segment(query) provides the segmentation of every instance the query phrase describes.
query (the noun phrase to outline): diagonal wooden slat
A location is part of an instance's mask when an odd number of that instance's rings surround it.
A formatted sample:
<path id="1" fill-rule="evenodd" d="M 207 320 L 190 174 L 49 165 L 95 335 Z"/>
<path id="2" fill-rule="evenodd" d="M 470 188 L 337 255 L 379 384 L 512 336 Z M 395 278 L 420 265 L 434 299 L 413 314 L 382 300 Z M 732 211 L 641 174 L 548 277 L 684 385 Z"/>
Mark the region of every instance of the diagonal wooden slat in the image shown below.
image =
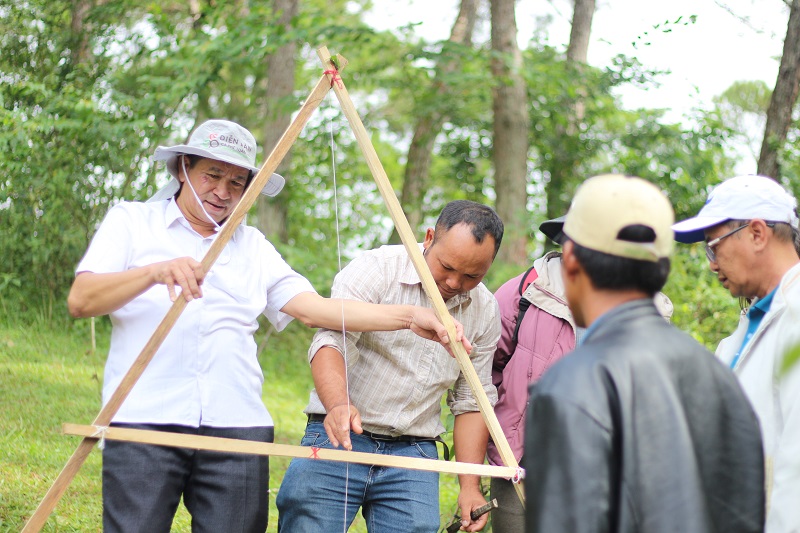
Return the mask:
<path id="1" fill-rule="evenodd" d="M 322 76 L 281 138 L 256 175 L 240 201 L 222 227 L 213 243 L 201 262 L 204 270 L 208 272 L 257 198 L 273 172 L 275 171 L 298 137 L 308 120 L 330 90 L 330 83 L 326 76 Z M 175 301 L 109 400 L 94 420 L 93 425 L 107 426 L 111 421 L 183 311 L 187 302 L 179 296 Z M 81 442 L 23 529 L 23 533 L 36 532 L 40 530 L 95 445 L 96 439 L 85 438 Z"/>
<path id="2" fill-rule="evenodd" d="M 453 321 L 439 292 L 400 204 L 357 111 L 337 70 L 336 63 L 331 60 L 331 55 L 326 47 L 322 47 L 317 50 L 318 56 L 322 62 L 339 102 L 360 147 L 400 237 L 422 282 L 423 287 L 431 301 L 438 318 L 445 326 L 451 339 L 455 339 L 456 331 Z M 462 372 L 471 388 L 493 440 L 506 466 L 517 468 L 518 464 L 497 419 L 492 406 L 484 392 L 483 387 L 465 350 L 461 344 L 453 342 L 451 345 Z M 524 494 L 521 484 L 515 483 L 515 489 L 524 506 Z"/>

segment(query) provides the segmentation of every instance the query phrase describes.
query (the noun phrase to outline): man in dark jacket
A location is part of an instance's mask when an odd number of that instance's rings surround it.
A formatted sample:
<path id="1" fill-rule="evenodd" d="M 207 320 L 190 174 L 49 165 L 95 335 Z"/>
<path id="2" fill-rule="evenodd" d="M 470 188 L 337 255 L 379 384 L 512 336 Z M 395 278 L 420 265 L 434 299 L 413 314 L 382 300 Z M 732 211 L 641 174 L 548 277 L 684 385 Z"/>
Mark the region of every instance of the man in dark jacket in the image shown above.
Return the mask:
<path id="1" fill-rule="evenodd" d="M 587 180 L 578 190 L 564 224 L 562 268 L 566 298 L 577 326 L 588 328 L 579 348 L 555 364 L 531 390 L 525 440 L 526 474 L 526 531 L 531 532 L 754 532 L 764 530 L 763 456 L 756 417 L 732 373 L 689 336 L 663 321 L 651 299 L 667 280 L 672 243 L 673 209 L 658 188 L 639 178 L 608 174 Z"/>

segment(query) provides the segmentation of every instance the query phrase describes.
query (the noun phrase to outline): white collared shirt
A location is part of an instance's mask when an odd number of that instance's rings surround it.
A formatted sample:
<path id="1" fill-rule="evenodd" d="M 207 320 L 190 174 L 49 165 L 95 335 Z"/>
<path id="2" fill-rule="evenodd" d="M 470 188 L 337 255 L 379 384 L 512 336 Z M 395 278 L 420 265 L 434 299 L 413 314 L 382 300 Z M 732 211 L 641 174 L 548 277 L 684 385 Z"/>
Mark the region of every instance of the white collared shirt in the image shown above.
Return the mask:
<path id="1" fill-rule="evenodd" d="M 314 290 L 308 281 L 293 270 L 258 230 L 243 224 L 237 228 L 202 284 L 203 297 L 189 302 L 183 312 L 113 420 L 119 422 L 224 427 L 270 426 L 274 423 L 261 398 L 263 375 L 257 359 L 254 335 L 259 314 L 263 313 L 277 330 L 281 330 L 293 319 L 279 310 L 297 294 Z M 111 208 L 75 272 L 113 273 L 185 256 L 201 261 L 217 235 L 204 238 L 192 229 L 173 199 L 150 203 L 123 202 Z M 165 285 L 155 285 L 126 305 L 111 313 L 112 327 L 111 344 L 104 375 L 103 400 L 105 404 L 172 305 Z"/>

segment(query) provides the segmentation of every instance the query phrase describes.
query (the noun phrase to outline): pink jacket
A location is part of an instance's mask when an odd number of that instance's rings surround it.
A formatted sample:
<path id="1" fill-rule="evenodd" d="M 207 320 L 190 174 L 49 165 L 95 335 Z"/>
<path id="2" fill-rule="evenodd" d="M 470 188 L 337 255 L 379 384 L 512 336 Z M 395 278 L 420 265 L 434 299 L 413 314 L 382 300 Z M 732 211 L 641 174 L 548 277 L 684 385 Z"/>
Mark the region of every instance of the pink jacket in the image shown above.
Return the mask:
<path id="1" fill-rule="evenodd" d="M 518 462 L 523 454 L 525 418 L 528 396 L 528 385 L 539 379 L 546 369 L 567 353 L 574 349 L 576 336 L 574 324 L 566 302 L 561 274 L 560 252 L 551 252 L 533 263 L 539 277 L 524 292 L 531 304 L 524 316 L 518 335 L 517 345 L 511 345 L 519 307 L 520 294 L 518 290 L 523 274 L 506 282 L 496 291 L 495 296 L 499 304 L 501 319 L 501 337 L 494 356 L 493 382 L 497 388 L 498 398 L 495 413 Z M 495 445 L 490 440 L 487 452 L 490 464 L 503 465 Z"/>

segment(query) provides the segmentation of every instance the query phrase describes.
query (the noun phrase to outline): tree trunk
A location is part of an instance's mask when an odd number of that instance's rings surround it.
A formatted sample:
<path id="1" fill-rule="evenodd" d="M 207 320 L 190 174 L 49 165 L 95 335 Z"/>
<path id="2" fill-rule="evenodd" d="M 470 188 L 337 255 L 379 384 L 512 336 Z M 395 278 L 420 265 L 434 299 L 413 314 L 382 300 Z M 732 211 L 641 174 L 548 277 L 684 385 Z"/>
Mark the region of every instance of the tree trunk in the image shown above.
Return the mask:
<path id="1" fill-rule="evenodd" d="M 91 58 L 91 52 L 89 46 L 89 41 L 91 34 L 90 29 L 86 27 L 86 20 L 90 11 L 93 6 L 92 0 L 76 0 L 72 5 L 70 29 L 73 45 L 70 54 L 73 68 L 80 64 L 87 63 Z"/>
<path id="2" fill-rule="evenodd" d="M 491 0 L 491 15 L 492 73 L 497 82 L 493 90 L 493 103 L 494 125 L 493 152 L 497 212 L 504 221 L 506 230 L 499 257 L 502 261 L 522 266 L 528 263 L 527 252 L 527 242 L 530 231 L 530 221 L 527 209 L 527 187 L 528 135 L 529 119 L 527 105 L 526 85 L 521 75 L 522 59 L 517 43 L 517 32 L 514 0 Z"/>
<path id="3" fill-rule="evenodd" d="M 595 10 L 595 0 L 575 0 L 575 4 L 571 29 L 569 45 L 567 51 L 567 60 L 584 64 L 587 63 L 588 51 L 591 27 Z"/>
<path id="4" fill-rule="evenodd" d="M 587 96 L 580 87 L 576 100 L 572 103 L 570 112 L 566 119 L 566 126 L 557 129 L 557 138 L 565 141 L 559 142 L 553 152 L 549 170 L 550 180 L 546 188 L 547 206 L 546 212 L 548 219 L 559 217 L 567 211 L 568 201 L 565 196 L 569 180 L 574 179 L 578 173 L 579 162 L 576 158 L 575 151 L 571 149 L 571 143 L 566 141 L 578 134 L 579 126 L 585 115 L 585 106 L 584 101 Z M 567 51 L 567 63 L 580 73 L 587 61 L 589 41 L 595 6 L 595 0 L 575 0 L 570 39 Z M 545 240 L 545 248 L 553 246 L 549 240 Z"/>
<path id="5" fill-rule="evenodd" d="M 768 110 L 764 136 L 757 168 L 758 174 L 768 176 L 777 180 L 781 179 L 781 173 L 779 157 L 780 152 L 786 140 L 788 130 L 791 123 L 793 109 L 797 99 L 800 80 L 800 0 L 792 0 L 789 19 L 779 71 L 777 79 Z"/>
<path id="6" fill-rule="evenodd" d="M 431 113 L 420 113 L 409 148 L 400 201 L 411 228 L 415 231 L 419 230 L 423 215 L 422 203 L 425 185 L 429 179 L 432 154 L 436 138 L 447 117 L 443 114 L 435 111 Z M 462 0 L 459 13 L 451 31 L 449 41 L 457 44 L 471 45 L 479 0 Z M 447 73 L 453 72 L 459 66 L 457 60 L 444 63 L 442 70 Z M 439 80 L 434 80 L 434 88 L 441 98 L 445 98 L 446 88 Z M 395 228 L 389 240 L 393 244 L 399 244 L 401 240 Z"/>
<path id="7" fill-rule="evenodd" d="M 265 114 L 265 122 L 262 130 L 263 142 L 262 162 L 269 155 L 290 123 L 294 104 L 296 42 L 290 40 L 281 45 L 267 60 L 267 85 L 264 98 Z M 257 227 L 266 235 L 284 243 L 288 240 L 287 227 L 287 202 L 260 196 L 257 202 Z M 289 32 L 291 24 L 299 9 L 299 0 L 274 0 L 273 11 L 279 15 L 279 24 Z M 282 174 L 290 168 L 291 150 L 283 160 L 277 171 Z"/>
<path id="8" fill-rule="evenodd" d="M 595 0 L 575 0 L 575 4 L 570 36 L 570 40 L 567 51 L 567 62 L 580 68 L 587 63 L 589 42 L 593 17 L 595 10 Z M 569 123 L 570 134 L 577 133 L 577 124 L 583 120 L 585 112 L 585 100 L 587 96 L 582 89 L 573 107 L 574 112 Z"/>

